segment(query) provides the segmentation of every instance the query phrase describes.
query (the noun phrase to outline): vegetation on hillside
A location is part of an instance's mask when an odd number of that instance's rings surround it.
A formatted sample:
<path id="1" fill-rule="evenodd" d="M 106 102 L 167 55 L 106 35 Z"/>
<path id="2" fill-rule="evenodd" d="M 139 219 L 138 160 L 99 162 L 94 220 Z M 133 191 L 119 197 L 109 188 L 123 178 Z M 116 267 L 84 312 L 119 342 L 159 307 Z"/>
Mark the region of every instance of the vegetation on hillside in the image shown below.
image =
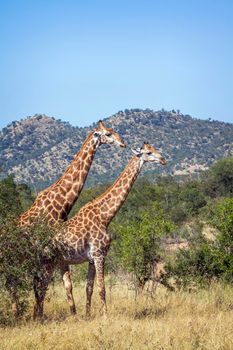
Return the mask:
<path id="1" fill-rule="evenodd" d="M 206 169 L 218 158 L 233 156 L 233 124 L 215 121 L 194 119 L 177 111 L 158 111 L 133 109 L 119 112 L 110 117 L 105 119 L 105 123 L 120 133 L 129 147 L 139 147 L 141 142 L 147 141 L 160 148 L 169 161 L 166 167 L 153 169 L 149 166 L 145 166 L 142 174 L 151 173 L 151 180 L 161 172 L 165 174 L 174 174 L 178 176 L 183 176 L 189 174 L 197 174 Z M 94 128 L 95 124 L 85 128 L 72 127 L 69 123 L 65 123 L 43 115 L 35 115 L 24 120 L 13 122 L 0 132 L 0 166 L 4 176 L 13 174 L 17 183 L 25 182 L 31 186 L 38 188 L 42 188 L 52 183 L 65 169 L 81 146 L 88 133 Z M 93 186 L 99 183 L 103 184 L 112 181 L 124 166 L 130 154 L 115 147 L 102 146 L 97 153 L 96 158 L 88 178 L 88 184 Z"/>

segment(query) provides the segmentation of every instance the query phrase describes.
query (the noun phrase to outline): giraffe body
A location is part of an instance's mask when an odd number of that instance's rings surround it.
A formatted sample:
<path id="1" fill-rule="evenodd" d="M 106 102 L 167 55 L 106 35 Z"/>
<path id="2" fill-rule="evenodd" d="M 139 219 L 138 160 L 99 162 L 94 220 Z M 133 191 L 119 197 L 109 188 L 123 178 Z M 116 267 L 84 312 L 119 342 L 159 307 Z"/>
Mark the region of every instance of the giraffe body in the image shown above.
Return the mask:
<path id="1" fill-rule="evenodd" d="M 91 298 L 93 289 L 95 274 L 97 275 L 97 282 L 102 305 L 103 312 L 106 313 L 105 291 L 104 280 L 104 266 L 105 258 L 110 247 L 111 239 L 107 231 L 108 226 L 126 199 L 145 161 L 156 161 L 165 164 L 165 161 L 157 150 L 146 143 L 140 153 L 132 157 L 125 169 L 119 177 L 110 188 L 106 190 L 103 194 L 81 208 L 77 215 L 66 222 L 64 229 L 58 234 L 55 240 L 55 244 L 58 251 L 58 263 L 62 266 L 69 264 L 79 264 L 85 261 L 89 261 L 89 266 L 86 291 L 87 295 L 86 314 L 90 315 Z M 43 305 L 40 305 L 37 300 L 35 311 L 43 309 Z M 45 294 L 47 286 L 45 286 L 44 292 Z"/>

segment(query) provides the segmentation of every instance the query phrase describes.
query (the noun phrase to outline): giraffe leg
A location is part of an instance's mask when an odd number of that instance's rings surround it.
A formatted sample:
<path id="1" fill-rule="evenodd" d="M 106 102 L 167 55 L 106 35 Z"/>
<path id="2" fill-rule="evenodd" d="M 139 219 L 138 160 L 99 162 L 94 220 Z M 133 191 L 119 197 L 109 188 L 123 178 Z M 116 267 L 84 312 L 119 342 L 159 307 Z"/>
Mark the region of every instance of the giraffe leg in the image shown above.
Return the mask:
<path id="1" fill-rule="evenodd" d="M 73 296 L 72 289 L 73 289 L 71 277 L 71 271 L 69 265 L 63 264 L 60 267 L 62 277 L 64 285 L 66 292 L 68 302 L 70 306 L 70 311 L 72 315 L 76 314 L 76 308 Z"/>
<path id="2" fill-rule="evenodd" d="M 40 271 L 40 276 L 38 275 L 34 277 L 34 288 L 35 300 L 33 318 L 35 320 L 38 318 L 42 318 L 43 314 L 43 310 L 44 300 L 48 286 L 51 280 L 54 269 L 54 268 L 53 264 L 49 263 L 45 263 L 42 267 Z"/>
<path id="3" fill-rule="evenodd" d="M 90 317 L 91 301 L 92 296 L 93 292 L 94 281 L 96 272 L 95 266 L 94 264 L 89 262 L 87 278 L 86 289 L 86 317 L 88 318 Z"/>
<path id="4" fill-rule="evenodd" d="M 107 316 L 106 297 L 105 287 L 104 276 L 104 269 L 105 257 L 101 257 L 103 256 L 94 258 L 94 262 L 96 271 L 97 283 L 98 288 L 101 301 L 101 311 L 105 317 Z"/>

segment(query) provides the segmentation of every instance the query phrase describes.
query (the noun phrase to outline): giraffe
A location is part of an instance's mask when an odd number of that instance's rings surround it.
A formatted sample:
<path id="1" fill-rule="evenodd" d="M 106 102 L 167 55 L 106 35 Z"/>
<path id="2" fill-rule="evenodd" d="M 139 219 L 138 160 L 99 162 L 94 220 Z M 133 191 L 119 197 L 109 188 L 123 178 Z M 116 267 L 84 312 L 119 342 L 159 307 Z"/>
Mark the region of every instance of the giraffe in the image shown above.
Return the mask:
<path id="1" fill-rule="evenodd" d="M 73 160 L 60 178 L 53 184 L 40 193 L 31 207 L 19 217 L 19 226 L 24 227 L 32 224 L 38 217 L 43 217 L 50 226 L 60 221 L 66 221 L 69 213 L 72 207 L 76 201 L 82 189 L 97 150 L 101 144 L 116 144 L 121 147 L 126 147 L 125 143 L 118 134 L 110 128 L 107 128 L 101 120 L 100 120 L 97 128 L 90 132 L 83 144 L 79 152 L 75 156 Z M 69 296 L 73 301 L 72 290 L 72 285 L 69 265 L 64 264 L 61 272 L 65 289 L 69 291 Z M 16 316 L 19 312 L 19 302 L 16 296 L 16 292 L 11 285 L 9 289 L 13 299 L 15 299 L 13 308 Z M 75 314 L 76 310 L 74 302 L 72 304 L 71 313 Z"/>
<path id="2" fill-rule="evenodd" d="M 105 288 L 104 279 L 104 268 L 105 258 L 109 248 L 111 240 L 109 235 L 107 229 L 111 221 L 125 201 L 142 167 L 145 162 L 153 162 L 165 165 L 166 161 L 162 156 L 151 144 L 144 143 L 143 147 L 133 151 L 134 155 L 129 162 L 125 169 L 114 183 L 101 195 L 81 208 L 77 215 L 66 222 L 64 227 L 55 238 L 55 246 L 57 250 L 57 259 L 56 263 L 50 262 L 48 266 L 44 265 L 44 270 L 42 273 L 45 277 L 43 281 L 43 285 L 35 285 L 35 292 L 36 301 L 34 311 L 34 318 L 43 314 L 43 302 L 50 278 L 55 265 L 57 264 L 62 268 L 63 264 L 79 264 L 88 261 L 89 263 L 87 278 L 86 294 L 87 298 L 86 303 L 86 316 L 90 317 L 91 299 L 93 290 L 95 274 L 97 278 L 97 284 L 101 301 L 101 307 L 103 314 L 106 314 Z M 71 301 L 71 296 L 67 298 Z"/>

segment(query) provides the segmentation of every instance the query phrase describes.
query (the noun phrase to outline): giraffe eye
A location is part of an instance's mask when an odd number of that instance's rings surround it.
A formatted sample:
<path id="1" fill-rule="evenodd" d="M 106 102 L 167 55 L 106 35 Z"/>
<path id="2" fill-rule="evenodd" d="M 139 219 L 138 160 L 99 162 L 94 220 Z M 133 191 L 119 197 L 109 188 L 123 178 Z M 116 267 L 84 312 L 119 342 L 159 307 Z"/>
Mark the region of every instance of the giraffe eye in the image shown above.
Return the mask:
<path id="1" fill-rule="evenodd" d="M 153 153 L 151 152 L 146 153 L 149 155 L 150 155 Z"/>
<path id="2" fill-rule="evenodd" d="M 112 135 L 109 131 L 107 134 L 106 132 L 106 136 L 110 137 Z"/>

